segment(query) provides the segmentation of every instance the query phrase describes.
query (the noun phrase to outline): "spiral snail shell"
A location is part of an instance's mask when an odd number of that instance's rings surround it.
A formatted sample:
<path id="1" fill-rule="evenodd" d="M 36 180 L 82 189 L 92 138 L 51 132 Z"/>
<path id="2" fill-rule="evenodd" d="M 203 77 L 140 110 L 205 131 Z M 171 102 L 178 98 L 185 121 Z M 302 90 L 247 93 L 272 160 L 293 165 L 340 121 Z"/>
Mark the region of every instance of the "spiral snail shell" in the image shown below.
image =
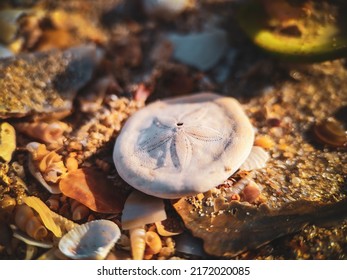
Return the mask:
<path id="1" fill-rule="evenodd" d="M 21 205 L 16 206 L 14 217 L 14 221 L 16 226 L 22 231 L 27 233 L 28 235 L 36 240 L 41 240 L 45 238 L 48 234 L 48 232 L 44 225 L 42 223 L 40 219 L 34 213 L 34 211 L 28 206 L 23 204 Z"/>

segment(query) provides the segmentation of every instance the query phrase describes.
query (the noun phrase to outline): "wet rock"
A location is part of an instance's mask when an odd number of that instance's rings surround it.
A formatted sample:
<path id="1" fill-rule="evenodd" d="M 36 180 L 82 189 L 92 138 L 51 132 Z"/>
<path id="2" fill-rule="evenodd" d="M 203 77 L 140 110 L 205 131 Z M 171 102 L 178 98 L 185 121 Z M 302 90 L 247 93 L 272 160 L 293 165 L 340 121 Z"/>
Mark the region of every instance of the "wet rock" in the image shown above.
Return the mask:
<path id="1" fill-rule="evenodd" d="M 301 200 L 289 203 L 278 209 L 270 208 L 265 203 L 258 207 L 233 201 L 218 212 L 214 212 L 214 208 L 203 205 L 199 211 L 187 198 L 183 198 L 174 204 L 176 210 L 183 220 L 186 227 L 192 232 L 193 236 L 203 239 L 206 253 L 217 256 L 232 257 L 248 250 L 255 249 L 279 237 L 300 231 L 304 227 L 309 224 L 314 224 L 322 226 L 329 226 L 346 218 L 346 211 L 347 205 L 345 200 L 335 203 L 327 204 L 311 201 Z"/>
<path id="2" fill-rule="evenodd" d="M 71 111 L 74 98 L 78 90 L 86 84 L 92 77 L 95 68 L 99 59 L 99 55 L 95 46 L 91 45 L 86 45 L 69 49 L 63 52 L 57 50 L 20 55 L 15 57 L 0 60 L 0 88 L 2 89 L 0 93 L 0 118 L 19 117 L 34 115 L 43 115 L 45 116 L 55 114 L 58 116 L 67 116 Z"/>

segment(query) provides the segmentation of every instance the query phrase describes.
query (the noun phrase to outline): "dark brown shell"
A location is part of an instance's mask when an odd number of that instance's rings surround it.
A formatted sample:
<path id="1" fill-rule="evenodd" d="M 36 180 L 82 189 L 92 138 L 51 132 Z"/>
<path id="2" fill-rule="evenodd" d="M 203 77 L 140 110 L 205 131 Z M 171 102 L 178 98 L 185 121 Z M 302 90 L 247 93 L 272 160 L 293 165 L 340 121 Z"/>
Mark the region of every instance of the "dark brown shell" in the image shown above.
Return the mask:
<path id="1" fill-rule="evenodd" d="M 92 210 L 101 213 L 120 213 L 123 209 L 126 198 L 127 195 L 120 190 L 114 187 L 112 181 L 108 179 L 104 173 L 94 168 L 82 168 L 70 172 L 60 180 L 59 187 L 62 193 L 68 197 L 72 198 L 88 207 Z"/>
<path id="2" fill-rule="evenodd" d="M 315 224 L 323 226 L 329 225 L 342 219 L 346 218 L 347 208 L 346 200 L 341 201 L 334 204 L 325 204 L 317 202 L 301 200 L 289 203 L 278 209 L 273 209 L 264 204 L 258 207 L 233 201 L 221 211 L 214 212 L 213 207 L 209 207 L 202 205 L 202 216 L 197 210 L 185 197 L 174 204 L 174 207 L 183 220 L 186 227 L 192 232 L 193 236 L 200 238 L 204 241 L 204 248 L 205 252 L 211 255 L 227 257 L 232 257 L 251 249 L 255 249 L 279 237 L 292 233 L 300 231 L 303 227 L 309 224 Z"/>

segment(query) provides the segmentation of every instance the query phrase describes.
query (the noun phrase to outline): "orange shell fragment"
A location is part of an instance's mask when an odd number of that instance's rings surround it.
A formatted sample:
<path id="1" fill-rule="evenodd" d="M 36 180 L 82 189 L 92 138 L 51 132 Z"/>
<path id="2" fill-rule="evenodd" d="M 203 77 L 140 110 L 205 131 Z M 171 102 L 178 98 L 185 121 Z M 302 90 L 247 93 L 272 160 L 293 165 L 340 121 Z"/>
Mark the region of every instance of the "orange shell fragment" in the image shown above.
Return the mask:
<path id="1" fill-rule="evenodd" d="M 124 206 L 126 196 L 122 190 L 120 190 L 113 186 L 113 182 L 107 178 L 104 173 L 94 168 L 82 168 L 68 172 L 60 181 L 59 186 L 62 193 L 68 197 L 76 200 L 96 212 L 103 213 L 120 213 Z"/>

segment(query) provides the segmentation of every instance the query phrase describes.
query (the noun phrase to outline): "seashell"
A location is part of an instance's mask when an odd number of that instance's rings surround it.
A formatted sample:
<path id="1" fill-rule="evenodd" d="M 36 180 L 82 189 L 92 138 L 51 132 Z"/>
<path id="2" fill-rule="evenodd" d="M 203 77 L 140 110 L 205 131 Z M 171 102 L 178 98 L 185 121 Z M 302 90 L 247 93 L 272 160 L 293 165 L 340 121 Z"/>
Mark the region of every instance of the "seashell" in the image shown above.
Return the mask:
<path id="1" fill-rule="evenodd" d="M 16 124 L 16 129 L 21 132 L 33 138 L 41 141 L 45 143 L 56 143 L 62 141 L 64 132 L 69 131 L 69 127 L 66 123 L 59 121 L 49 123 L 41 121 L 32 123 L 26 122 Z"/>
<path id="2" fill-rule="evenodd" d="M 34 213 L 32 209 L 29 206 L 25 205 L 18 205 L 16 208 L 14 216 L 14 221 L 16 226 L 22 231 L 26 233 L 31 237 L 36 240 L 41 240 L 45 238 L 48 234 L 48 231 L 39 219 Z"/>
<path id="3" fill-rule="evenodd" d="M 31 154 L 28 161 L 28 168 L 30 172 L 49 192 L 53 194 L 57 194 L 61 193 L 61 192 L 57 184 L 61 177 L 63 175 L 67 172 L 67 168 L 65 166 L 61 156 L 54 151 L 48 151 L 45 145 L 35 142 L 29 142 L 26 147 Z"/>
<path id="4" fill-rule="evenodd" d="M 58 246 L 61 252 L 68 257 L 72 259 L 104 259 L 115 244 L 121 235 L 119 227 L 114 223 L 108 220 L 95 220 L 75 227 L 62 237 L 59 242 Z"/>
<path id="5" fill-rule="evenodd" d="M 59 196 L 57 195 L 52 195 L 45 201 L 47 202 L 45 202 L 47 206 L 48 206 L 50 210 L 57 212 L 59 210 L 60 204 Z"/>
<path id="6" fill-rule="evenodd" d="M 72 221 L 54 212 L 51 212 L 51 216 L 56 225 L 58 225 L 62 231 L 63 232 L 67 232 L 74 228 L 74 227 L 78 225 Z"/>
<path id="7" fill-rule="evenodd" d="M 128 229 L 137 228 L 143 226 L 147 224 L 154 223 L 160 221 L 165 220 L 167 217 L 163 200 L 155 197 L 149 196 L 143 193 L 137 191 L 133 191 L 128 197 L 125 203 L 122 215 L 122 229 Z"/>
<path id="8" fill-rule="evenodd" d="M 76 201 L 73 201 L 71 205 L 72 219 L 74 221 L 78 221 L 86 218 L 89 216 L 90 212 L 89 208 L 82 204 Z"/>
<path id="9" fill-rule="evenodd" d="M 155 223 L 158 234 L 165 237 L 177 235 L 181 234 L 183 231 L 183 229 L 178 220 L 172 217 L 168 217 L 168 218 L 160 222 L 157 222 Z"/>
<path id="10" fill-rule="evenodd" d="M 14 56 L 14 55 L 9 49 L 4 46 L 0 44 L 0 59 L 8 57 Z"/>
<path id="11" fill-rule="evenodd" d="M 346 147 L 347 145 L 347 130 L 344 126 L 343 123 L 332 117 L 330 117 L 317 124 L 314 127 L 314 131 L 317 138 L 324 143 L 335 147 Z"/>
<path id="12" fill-rule="evenodd" d="M 40 240 L 36 240 L 21 231 L 20 231 L 14 226 L 12 226 L 13 236 L 14 237 L 19 240 L 20 240 L 29 245 L 30 245 L 42 248 L 51 248 L 53 247 L 53 243 L 48 241 Z"/>
<path id="13" fill-rule="evenodd" d="M 274 141 L 270 136 L 266 135 L 259 135 L 261 136 L 257 136 L 254 142 L 254 145 L 257 146 L 261 147 L 265 149 L 270 149 L 275 145 Z"/>
<path id="14" fill-rule="evenodd" d="M 221 29 L 213 28 L 215 29 L 211 29 L 199 33 L 181 34 L 170 34 L 167 39 L 173 46 L 173 58 L 183 63 L 196 68 L 202 71 L 207 71 L 213 68 L 222 58 L 226 53 L 228 49 L 228 37 L 227 32 Z"/>
<path id="15" fill-rule="evenodd" d="M 268 153 L 262 148 L 257 146 L 253 146 L 251 152 L 248 157 L 245 161 L 240 167 L 241 170 L 247 170 L 247 171 L 251 170 L 264 168 L 266 165 L 266 163 L 270 157 Z"/>
<path id="16" fill-rule="evenodd" d="M 146 254 L 152 254 L 154 255 L 159 253 L 162 248 L 162 242 L 159 236 L 156 232 L 152 231 L 147 231 L 145 236 L 146 250 Z"/>
<path id="17" fill-rule="evenodd" d="M 27 53 L 0 60 L 0 72 L 3 74 L 0 78 L 1 89 L 0 96 L 0 118 L 5 118 L 31 116 L 55 118 L 62 118 L 71 113 L 73 105 L 73 101 L 77 91 L 85 85 L 90 80 L 98 62 L 100 61 L 100 53 L 94 45 L 83 45 L 62 51 L 57 49 L 46 52 Z M 31 74 L 35 72 L 35 77 Z"/>
<path id="18" fill-rule="evenodd" d="M 201 93 L 188 96 L 169 99 L 155 102 L 134 113 L 126 122 L 116 141 L 113 154 L 113 159 L 119 175 L 129 184 L 140 191 L 153 196 L 170 199 L 205 192 L 224 181 L 238 169 L 248 156 L 252 148 L 254 139 L 254 129 L 237 100 L 212 93 Z"/>
<path id="19" fill-rule="evenodd" d="M 68 171 L 74 171 L 78 169 L 78 162 L 76 158 L 72 157 L 69 156 L 66 160 L 65 165 Z"/>
<path id="20" fill-rule="evenodd" d="M 104 173 L 94 168 L 85 167 L 67 173 L 59 182 L 59 188 L 63 194 L 83 204 L 93 211 L 101 213 L 119 213 L 122 211 L 126 196 L 119 190 L 113 188 L 112 183 L 105 175 Z"/>
<path id="21" fill-rule="evenodd" d="M 240 194 L 242 201 L 246 201 L 250 203 L 254 203 L 257 200 L 261 193 L 261 187 L 252 180 L 251 179 L 249 183 L 248 183 Z"/>
<path id="22" fill-rule="evenodd" d="M 9 195 L 5 194 L 0 200 L 0 210 L 10 214 L 12 213 L 17 203 L 16 204 L 16 200 Z"/>
<path id="23" fill-rule="evenodd" d="M 44 187 L 52 194 L 60 194 L 61 192 L 58 185 L 53 183 L 49 184 L 46 181 L 43 177 L 41 173 L 36 167 L 31 156 L 29 156 L 28 164 L 28 168 L 31 174 L 37 179 L 40 184 Z"/>
<path id="24" fill-rule="evenodd" d="M 15 130 L 12 125 L 6 122 L 0 124 L 0 158 L 7 162 L 11 161 L 13 152 L 15 151 L 16 147 L 16 134 Z"/>
<path id="25" fill-rule="evenodd" d="M 29 142 L 26 146 L 26 148 L 31 154 L 34 160 L 41 160 L 45 155 L 49 153 L 45 144 L 37 143 L 39 142 Z"/>
<path id="26" fill-rule="evenodd" d="M 38 198 L 39 197 L 31 196 L 27 196 L 22 199 L 24 203 L 36 211 L 39 215 L 42 221 L 46 228 L 50 230 L 56 237 L 60 237 L 62 236 L 62 232 L 60 228 L 55 222 L 52 217 L 52 212 L 45 203 Z"/>
<path id="27" fill-rule="evenodd" d="M 196 1 L 194 0 L 178 0 L 174 1 L 170 0 L 142 0 L 143 5 L 145 13 L 149 16 L 152 16 L 157 17 L 163 19 L 171 19 L 176 16 L 186 11 L 195 7 Z"/>
<path id="28" fill-rule="evenodd" d="M 137 228 L 133 228 L 129 230 L 131 248 L 132 256 L 134 260 L 142 260 L 144 256 L 146 245 L 146 232 L 144 228 L 143 227 L 139 227 Z"/>
<path id="29" fill-rule="evenodd" d="M 51 151 L 39 161 L 38 166 L 39 170 L 46 181 L 52 183 L 57 183 L 61 176 L 65 174 L 67 171 L 61 156 L 56 153 L 55 151 Z"/>

